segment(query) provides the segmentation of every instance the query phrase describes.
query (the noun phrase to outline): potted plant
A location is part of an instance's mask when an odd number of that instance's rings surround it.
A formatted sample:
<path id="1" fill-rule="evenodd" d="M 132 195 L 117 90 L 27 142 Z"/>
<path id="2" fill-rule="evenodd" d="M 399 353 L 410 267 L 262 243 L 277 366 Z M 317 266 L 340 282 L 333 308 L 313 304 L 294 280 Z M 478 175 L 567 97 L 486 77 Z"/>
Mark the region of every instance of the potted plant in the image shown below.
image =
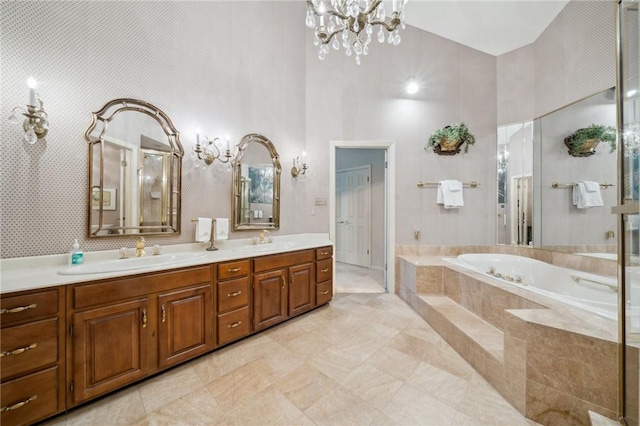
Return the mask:
<path id="1" fill-rule="evenodd" d="M 464 152 L 467 153 L 470 145 L 475 144 L 475 138 L 464 123 L 460 122 L 449 125 L 435 131 L 430 136 L 425 149 L 432 148 L 438 155 L 454 155 L 460 152 L 460 151 L 464 144 Z"/>
<path id="2" fill-rule="evenodd" d="M 614 127 L 592 124 L 588 127 L 579 129 L 564 139 L 565 145 L 569 148 L 568 153 L 575 157 L 585 157 L 594 155 L 596 146 L 601 142 L 608 142 L 610 149 L 610 153 L 614 152 L 616 148 L 616 135 Z"/>

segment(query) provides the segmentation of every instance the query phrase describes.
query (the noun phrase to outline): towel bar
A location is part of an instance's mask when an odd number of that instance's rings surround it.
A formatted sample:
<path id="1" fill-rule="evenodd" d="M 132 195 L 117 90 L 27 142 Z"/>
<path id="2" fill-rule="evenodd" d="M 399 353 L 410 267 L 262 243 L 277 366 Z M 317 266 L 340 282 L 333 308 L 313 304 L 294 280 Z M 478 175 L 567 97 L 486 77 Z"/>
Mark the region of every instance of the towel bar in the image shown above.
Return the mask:
<path id="1" fill-rule="evenodd" d="M 421 181 L 417 183 L 417 187 L 421 188 L 426 187 L 437 187 L 439 184 L 439 182 L 423 182 Z M 479 185 L 477 182 L 473 181 L 474 182 L 467 183 L 463 183 L 464 188 L 465 187 L 475 188 Z"/>
<path id="2" fill-rule="evenodd" d="M 564 183 L 552 182 L 551 187 L 555 189 L 562 188 L 570 188 L 576 185 L 575 183 Z M 615 184 L 609 183 L 600 183 L 599 186 L 605 189 L 612 186 L 615 186 Z"/>

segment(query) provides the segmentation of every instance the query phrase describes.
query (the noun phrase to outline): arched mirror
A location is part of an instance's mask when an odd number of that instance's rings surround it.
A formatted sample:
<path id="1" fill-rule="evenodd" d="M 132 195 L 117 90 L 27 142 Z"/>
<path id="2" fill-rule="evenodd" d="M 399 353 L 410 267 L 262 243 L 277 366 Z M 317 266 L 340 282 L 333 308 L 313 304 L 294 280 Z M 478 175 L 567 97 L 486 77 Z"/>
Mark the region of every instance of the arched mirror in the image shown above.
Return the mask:
<path id="1" fill-rule="evenodd" d="M 180 233 L 181 189 L 181 163 L 184 152 L 179 139 L 179 134 L 168 116 L 158 108 L 146 102 L 133 99 L 114 99 L 92 115 L 92 123 L 84 134 L 89 146 L 88 231 L 89 237 L 102 237 L 125 236 L 134 234 L 157 235 L 175 235 Z"/>
<path id="2" fill-rule="evenodd" d="M 238 152 L 233 165 L 233 198 L 232 213 L 234 230 L 248 230 L 279 229 L 280 205 L 280 184 L 281 168 L 278 154 L 272 142 L 264 136 L 257 134 L 250 134 L 243 137 L 238 147 Z"/>

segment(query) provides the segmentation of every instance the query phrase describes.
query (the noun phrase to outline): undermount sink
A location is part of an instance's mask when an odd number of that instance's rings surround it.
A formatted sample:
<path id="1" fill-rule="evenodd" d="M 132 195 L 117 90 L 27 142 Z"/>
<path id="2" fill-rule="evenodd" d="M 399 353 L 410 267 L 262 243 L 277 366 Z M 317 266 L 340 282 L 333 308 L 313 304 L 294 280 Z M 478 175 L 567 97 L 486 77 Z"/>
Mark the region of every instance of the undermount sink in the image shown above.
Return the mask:
<path id="1" fill-rule="evenodd" d="M 169 254 L 141 257 L 139 258 L 135 257 L 124 259 L 113 259 L 87 263 L 80 265 L 68 267 L 57 272 L 61 275 L 71 275 L 94 274 L 116 272 L 146 268 L 150 267 L 167 265 L 202 258 L 207 254 L 185 253 Z"/>
<path id="2" fill-rule="evenodd" d="M 244 246 L 234 249 L 234 251 L 248 253 L 258 253 L 271 251 L 284 250 L 289 249 L 295 247 L 295 243 L 291 242 L 281 242 L 279 243 L 267 243 L 263 244 L 251 245 Z"/>

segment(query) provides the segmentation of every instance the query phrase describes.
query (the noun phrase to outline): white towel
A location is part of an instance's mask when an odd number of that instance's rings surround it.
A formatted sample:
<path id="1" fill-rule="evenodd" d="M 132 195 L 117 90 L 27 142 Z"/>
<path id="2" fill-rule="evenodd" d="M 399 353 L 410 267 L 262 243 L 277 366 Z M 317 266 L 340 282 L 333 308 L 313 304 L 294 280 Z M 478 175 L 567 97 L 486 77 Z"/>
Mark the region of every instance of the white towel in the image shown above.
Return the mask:
<path id="1" fill-rule="evenodd" d="M 218 241 L 223 240 L 227 240 L 229 237 L 229 218 L 216 218 L 215 240 Z"/>
<path id="2" fill-rule="evenodd" d="M 579 209 L 595 207 L 603 207 L 603 202 L 600 189 L 600 185 L 596 182 L 578 181 L 573 188 L 573 204 Z M 592 188 L 591 192 L 586 188 Z"/>
<path id="3" fill-rule="evenodd" d="M 198 218 L 196 226 L 196 242 L 206 242 L 210 241 L 211 237 L 211 232 L 212 218 Z"/>
<path id="4" fill-rule="evenodd" d="M 446 180 L 444 181 L 440 181 L 438 186 L 437 203 L 439 204 L 443 204 L 445 209 L 461 208 L 464 204 L 463 197 L 462 184 L 460 181 L 454 180 Z"/>

